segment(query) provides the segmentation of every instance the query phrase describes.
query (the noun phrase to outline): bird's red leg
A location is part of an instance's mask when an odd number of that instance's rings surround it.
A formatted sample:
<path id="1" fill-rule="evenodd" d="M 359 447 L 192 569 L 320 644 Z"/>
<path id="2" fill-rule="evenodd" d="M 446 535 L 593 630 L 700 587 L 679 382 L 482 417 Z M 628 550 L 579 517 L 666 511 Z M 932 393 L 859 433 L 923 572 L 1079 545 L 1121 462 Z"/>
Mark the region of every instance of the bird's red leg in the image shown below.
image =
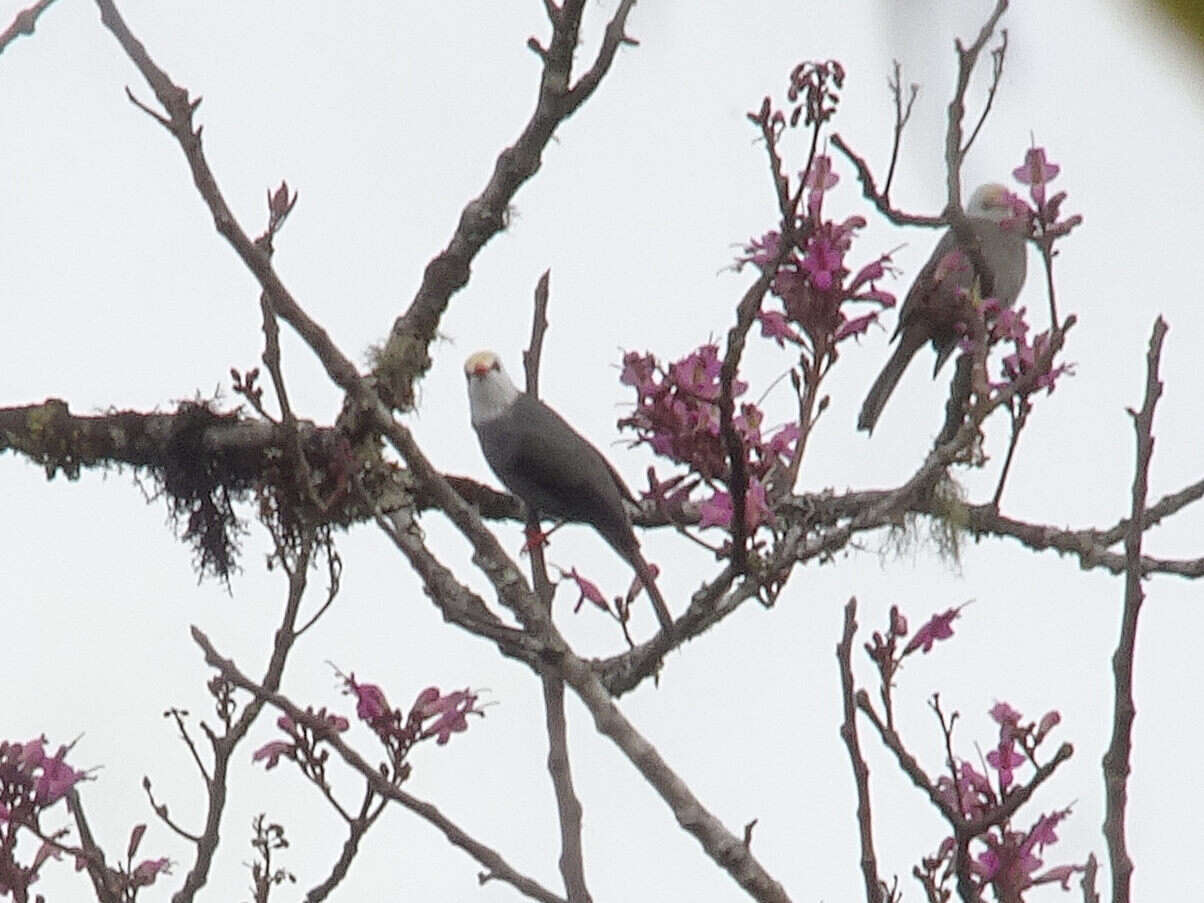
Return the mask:
<path id="1" fill-rule="evenodd" d="M 558 523 L 549 530 L 544 531 L 535 523 L 528 523 L 524 528 L 526 540 L 521 550 L 522 555 L 527 555 L 534 549 L 548 546 L 550 537 L 553 533 L 563 525 L 563 521 Z"/>

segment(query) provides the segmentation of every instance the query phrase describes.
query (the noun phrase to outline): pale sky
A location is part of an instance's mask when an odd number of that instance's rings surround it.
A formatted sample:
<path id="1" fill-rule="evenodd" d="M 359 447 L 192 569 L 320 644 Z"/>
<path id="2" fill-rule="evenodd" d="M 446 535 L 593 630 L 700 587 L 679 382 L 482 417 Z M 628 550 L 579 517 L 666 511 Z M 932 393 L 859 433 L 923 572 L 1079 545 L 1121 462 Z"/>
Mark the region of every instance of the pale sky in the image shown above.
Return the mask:
<path id="1" fill-rule="evenodd" d="M 472 350 L 491 346 L 519 374 L 538 274 L 553 270 L 541 392 L 638 486 L 652 456 L 622 445 L 615 424 L 632 400 L 615 369 L 625 348 L 674 358 L 725 332 L 751 274 L 727 270 L 742 242 L 774 226 L 775 207 L 762 148 L 745 116 L 768 93 L 780 102 L 789 72 L 799 60 L 838 58 L 849 72 L 834 128 L 885 173 L 892 121 L 885 84 L 893 56 L 921 87 L 892 198 L 912 212 L 935 213 L 943 201 L 942 133 L 955 70 L 952 38 L 975 35 L 989 4 L 907 0 L 665 4 L 645 1 L 628 21 L 641 46 L 623 48 L 598 92 L 557 134 L 536 177 L 517 194 L 510 229 L 487 245 L 442 322 L 418 412 L 405 418 L 438 468 L 494 484 L 469 426 L 461 363 Z M 1003 699 L 1033 719 L 1056 707 L 1064 717 L 1054 736 L 1077 750 L 1017 822 L 1074 804 L 1047 865 L 1105 857 L 1100 759 L 1108 741 L 1122 580 L 999 539 L 967 544 L 959 568 L 921 544 L 912 556 L 881 555 L 883 536 L 867 535 L 830 565 L 801 567 L 773 610 L 752 604 L 669 658 L 659 687 L 646 684 L 620 702 L 625 713 L 732 832 L 758 818 L 753 851 L 796 901 L 858 899 L 854 782 L 839 736 L 839 685 L 834 656 L 845 600 L 858 596 L 865 639 L 898 603 L 917 626 L 931 613 L 972 599 L 949 642 L 905 667 L 896 695 L 902 734 L 931 773 L 941 771 L 940 733 L 925 704 L 933 690 L 961 714 L 957 752 L 972 760 L 996 738 L 986 710 Z M 248 232 L 263 229 L 265 191 L 285 178 L 301 198 L 277 243 L 276 268 L 297 299 L 358 362 L 384 335 L 534 105 L 539 66 L 525 39 L 548 32 L 540 3 L 143 2 L 119 7 L 157 62 L 204 102 L 198 112 L 212 169 Z M 1038 402 L 1003 500 L 1004 514 L 1057 526 L 1108 527 L 1128 512 L 1134 446 L 1127 408 L 1141 406 L 1146 346 L 1156 314 L 1168 319 L 1150 501 L 1200 478 L 1201 228 L 1195 213 L 1204 140 L 1204 64 L 1132 3 L 1019 3 L 1005 16 L 1010 56 L 991 117 L 966 165 L 965 184 L 1007 180 L 1033 141 L 1060 165 L 1067 212 L 1086 217 L 1056 262 L 1060 311 L 1079 316 L 1065 353 L 1077 374 Z M 228 369 L 256 367 L 262 348 L 257 285 L 214 229 L 174 140 L 123 96 L 153 97 L 88 2 L 61 0 L 0 56 L 0 406 L 64 398 L 75 413 L 158 409 L 229 386 Z M 139 787 L 145 774 L 179 821 L 196 826 L 201 785 L 163 710 L 176 705 L 212 721 L 203 662 L 187 631 L 195 623 L 251 674 L 262 670 L 286 587 L 262 566 L 266 537 L 254 525 L 232 587 L 197 581 L 158 501 L 147 503 L 128 471 L 47 481 L 36 464 L 0 455 L 1 739 L 79 740 L 72 764 L 99 769 L 82 791 L 95 833 L 114 858 L 137 822 L 151 823 L 140 852 L 179 860 L 176 875 L 141 898 L 168 899 L 192 852 L 153 817 Z M 382 685 L 399 706 L 427 685 L 485 688 L 489 715 L 444 748 L 418 747 L 408 787 L 546 886 L 559 889 L 558 842 L 538 681 L 488 644 L 446 625 L 380 531 L 366 524 L 339 538 L 346 571 L 339 601 L 294 650 L 283 688 L 295 702 L 352 711 L 327 662 Z M 1137 653 L 1137 709 L 1129 817 L 1135 900 L 1176 899 L 1199 840 L 1199 794 L 1194 788 L 1204 676 L 1196 646 L 1204 626 L 1200 587 L 1162 576 L 1149 581 Z M 573 701 L 569 741 L 585 820 L 586 874 L 595 900 L 745 900 Z M 870 440 L 853 429 L 862 397 L 888 353 L 887 330 L 843 347 L 798 490 L 892 487 L 914 471 L 941 422 L 947 381 L 930 381 L 930 352 L 920 352 Z M 294 770 L 251 767 L 251 751 L 278 734 L 265 716 L 238 760 L 218 860 L 203 900 L 247 899 L 250 821 L 260 811 L 285 824 L 291 845 L 279 862 L 299 877 L 278 899 L 295 899 L 325 877 L 343 842 L 342 824 Z M 514 900 L 500 883 L 477 886 L 478 865 L 408 813 L 386 812 L 335 899 Z M 865 728 L 881 872 L 920 900 L 910 867 L 944 837 L 942 824 Z M 889 226 L 866 209 L 850 168 L 840 159 L 827 213 L 869 217 L 853 261 L 897 248 L 900 298 L 937 236 Z M 283 357 L 298 415 L 329 425 L 341 399 L 306 348 L 288 333 Z M 666 531 L 644 539 L 673 610 L 718 567 Z M 587 528 L 557 533 L 551 560 L 578 565 L 614 593 L 627 583 L 627 568 Z M 583 655 L 618 652 L 622 638 L 564 587 L 556 602 L 560 627 Z M 1145 537 L 1151 555 L 1198 557 L 1204 517 L 1191 508 Z M 972 502 L 989 499 L 1008 438 L 1002 417 L 988 426 L 988 467 L 959 475 Z M 790 355 L 757 338 L 743 370 L 755 399 L 791 364 Z M 470 577 L 465 544 L 433 513 L 422 520 L 434 549 Z M 48 867 L 39 889 L 51 900 L 84 899 L 88 885 L 66 865 Z M 1024 304 L 1037 330 L 1047 325 L 1040 262 L 1031 250 Z M 590 4 L 579 61 L 589 60 L 615 0 Z M 785 381 L 764 401 L 771 423 L 791 416 Z M 354 799 L 359 785 L 336 765 L 336 786 Z M 372 760 L 372 738 L 357 726 L 349 738 Z M 517 551 L 520 528 L 503 526 L 501 542 Z M 27 3 L 1 3 L 0 27 Z"/>

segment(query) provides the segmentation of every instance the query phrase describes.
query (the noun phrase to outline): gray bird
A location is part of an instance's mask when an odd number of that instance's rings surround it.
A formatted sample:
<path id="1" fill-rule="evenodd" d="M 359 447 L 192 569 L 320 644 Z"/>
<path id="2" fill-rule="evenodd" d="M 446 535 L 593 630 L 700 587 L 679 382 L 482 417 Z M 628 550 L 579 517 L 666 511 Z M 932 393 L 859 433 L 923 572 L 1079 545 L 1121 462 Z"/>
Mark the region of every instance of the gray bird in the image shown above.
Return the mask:
<path id="1" fill-rule="evenodd" d="M 956 347 L 961 336 L 957 325 L 966 319 L 966 296 L 973 284 L 973 267 L 965 253 L 950 253 L 958 250 L 957 238 L 951 228 L 941 238 L 907 294 L 892 341 L 898 339 L 898 345 L 871 388 L 863 404 L 858 421 L 858 429 L 872 431 L 887 401 L 915 352 L 930 340 L 937 353 L 933 376 L 937 374 Z M 1010 192 L 1001 184 L 985 184 L 974 191 L 966 211 L 967 219 L 978 242 L 983 260 L 992 273 L 993 295 L 1003 307 L 1011 307 L 1019 294 L 1026 277 L 1026 234 L 1023 222 L 1003 222 L 1014 217 Z"/>
<path id="2" fill-rule="evenodd" d="M 549 406 L 516 388 L 493 351 L 478 351 L 465 362 L 472 425 L 476 431 L 488 465 L 510 492 L 522 499 L 533 516 L 590 524 L 633 568 L 651 597 L 661 627 L 671 631 L 672 619 L 651 570 L 641 553 L 624 502 L 636 503 L 630 491 L 602 454 Z"/>

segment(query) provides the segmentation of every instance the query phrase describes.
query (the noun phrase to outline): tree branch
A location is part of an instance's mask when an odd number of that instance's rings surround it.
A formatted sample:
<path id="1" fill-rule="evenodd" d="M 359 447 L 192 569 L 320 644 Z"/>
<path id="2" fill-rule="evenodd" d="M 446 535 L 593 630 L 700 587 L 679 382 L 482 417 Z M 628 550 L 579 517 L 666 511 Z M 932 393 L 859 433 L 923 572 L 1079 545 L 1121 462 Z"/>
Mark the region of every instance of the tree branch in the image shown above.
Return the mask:
<path id="1" fill-rule="evenodd" d="M 873 846 L 872 815 L 868 781 L 869 771 L 860 749 L 856 726 L 856 694 L 852 670 L 851 653 L 852 642 L 857 629 L 856 614 L 856 598 L 851 598 L 845 607 L 844 627 L 841 639 L 836 648 L 836 653 L 841 679 L 844 720 L 840 727 L 840 735 L 846 746 L 853 771 L 858 801 L 856 812 L 861 853 L 860 863 L 865 887 L 867 903 L 883 903 L 883 884 L 878 874 L 876 857 Z"/>
<path id="2" fill-rule="evenodd" d="M 39 17 L 54 0 L 39 0 L 31 6 L 17 13 L 13 21 L 4 31 L 0 32 L 0 54 L 14 40 L 21 35 L 32 35 Z"/>
<path id="3" fill-rule="evenodd" d="M 267 703 L 315 732 L 340 755 L 347 764 L 361 774 L 377 794 L 398 803 L 428 822 L 445 835 L 449 842 L 463 850 L 488 870 L 491 877 L 509 884 L 528 896 L 546 903 L 568 903 L 515 870 L 495 851 L 473 839 L 430 804 L 424 802 L 394 786 L 371 764 L 345 743 L 325 722 L 297 706 L 275 690 L 255 683 L 243 674 L 231 660 L 221 657 L 208 638 L 199 628 L 193 627 L 190 634 L 203 651 L 206 663 L 218 670 L 226 680 L 253 695 L 259 704 Z"/>
<path id="4" fill-rule="evenodd" d="M 1149 468 L 1154 446 L 1152 427 L 1155 408 L 1162 391 L 1162 385 L 1158 374 L 1162 344 L 1168 328 L 1160 316 L 1155 322 L 1149 344 L 1144 402 L 1140 412 L 1133 412 L 1136 448 L 1130 524 L 1124 539 L 1126 566 L 1124 605 L 1119 639 L 1113 657 L 1115 688 L 1112 738 L 1103 759 L 1106 800 L 1106 808 L 1103 829 L 1108 848 L 1112 877 L 1112 901 L 1126 903 L 1130 898 L 1130 884 L 1133 866 L 1125 841 L 1125 814 L 1127 799 L 1127 782 L 1131 769 L 1132 729 L 1136 711 L 1133 696 L 1133 674 L 1138 617 L 1143 599 L 1141 557 L 1142 531 L 1139 526 L 1144 520 Z"/>
<path id="5" fill-rule="evenodd" d="M 427 265 L 421 286 L 406 312 L 396 320 L 376 370 L 390 405 L 405 409 L 413 406 L 413 383 L 431 367 L 428 349 L 452 295 L 467 283 L 473 258 L 492 237 L 505 228 L 508 208 L 519 188 L 540 169 L 542 153 L 558 126 L 582 105 L 606 75 L 620 43 L 632 43 L 624 35 L 625 22 L 635 0 L 622 0 L 609 23 L 595 63 L 575 86 L 570 87 L 573 53 L 577 45 L 585 0 L 568 0 L 554 11 L 547 9 L 554 29 L 548 49 L 539 48 L 543 69 L 536 108 L 517 141 L 499 154 L 491 178 L 480 195 L 467 204 L 449 244 Z"/>

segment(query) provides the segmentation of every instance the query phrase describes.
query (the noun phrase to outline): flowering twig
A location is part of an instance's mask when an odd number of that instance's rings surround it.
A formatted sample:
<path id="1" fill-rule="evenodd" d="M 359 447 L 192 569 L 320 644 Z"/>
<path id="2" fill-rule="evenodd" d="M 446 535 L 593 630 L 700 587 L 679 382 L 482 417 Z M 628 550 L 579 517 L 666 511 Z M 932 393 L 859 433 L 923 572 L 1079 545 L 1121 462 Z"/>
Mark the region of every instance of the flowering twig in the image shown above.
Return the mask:
<path id="1" fill-rule="evenodd" d="M 207 664 L 217 669 L 225 679 L 253 695 L 260 704 L 270 704 L 297 724 L 306 726 L 317 734 L 351 767 L 362 775 L 376 794 L 399 803 L 440 830 L 451 843 L 469 854 L 488 870 L 491 877 L 508 883 L 528 896 L 546 903 L 567 903 L 564 900 L 510 867 L 502 857 L 490 848 L 474 840 L 435 808 L 400 789 L 367 760 L 349 746 L 321 719 L 297 706 L 277 691 L 256 683 L 244 675 L 231 660 L 221 657 L 205 634 L 194 626 L 190 634 L 202 650 Z"/>

